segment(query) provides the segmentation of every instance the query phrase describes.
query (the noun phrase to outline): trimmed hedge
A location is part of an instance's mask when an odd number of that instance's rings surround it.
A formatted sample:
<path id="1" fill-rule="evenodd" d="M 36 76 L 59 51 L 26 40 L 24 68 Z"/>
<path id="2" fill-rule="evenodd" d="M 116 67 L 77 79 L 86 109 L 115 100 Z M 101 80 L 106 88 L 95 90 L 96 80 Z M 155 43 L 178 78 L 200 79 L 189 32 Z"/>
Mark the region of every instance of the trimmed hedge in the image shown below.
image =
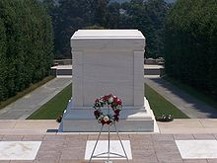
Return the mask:
<path id="1" fill-rule="evenodd" d="M 168 16 L 166 26 L 165 55 L 166 63 L 165 68 L 168 75 L 193 87 L 215 96 L 217 97 L 217 34 L 217 5 L 216 0 L 178 0 L 177 2 L 171 10 Z"/>
<path id="2" fill-rule="evenodd" d="M 12 96 L 13 96 L 18 92 L 28 87 L 31 83 L 35 83 L 43 79 L 44 77 L 49 75 L 50 68 L 53 58 L 53 40 L 51 20 L 47 14 L 41 3 L 35 0 L 1 0 L 0 3 L 0 84 L 0 101 L 3 101 Z"/>

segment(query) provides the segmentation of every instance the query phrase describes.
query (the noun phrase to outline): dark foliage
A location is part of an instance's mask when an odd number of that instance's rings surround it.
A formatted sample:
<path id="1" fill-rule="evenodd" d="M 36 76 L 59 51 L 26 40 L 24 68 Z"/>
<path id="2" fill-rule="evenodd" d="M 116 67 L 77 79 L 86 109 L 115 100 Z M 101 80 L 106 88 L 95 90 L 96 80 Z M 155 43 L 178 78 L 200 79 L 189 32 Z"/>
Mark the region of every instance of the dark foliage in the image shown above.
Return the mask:
<path id="1" fill-rule="evenodd" d="M 174 7 L 171 10 L 168 16 L 166 27 L 165 53 L 166 59 L 166 71 L 168 75 L 185 83 L 193 87 L 206 92 L 217 97 L 217 41 L 217 4 L 216 0 L 178 0 Z"/>
<path id="2" fill-rule="evenodd" d="M 16 94 L 16 92 L 20 91 L 27 87 L 32 83 L 34 83 L 42 79 L 49 74 L 49 70 L 52 62 L 53 54 L 52 50 L 53 48 L 53 40 L 51 24 L 51 20 L 44 9 L 41 3 L 35 0 L 21 0 L 17 1 L 13 0 L 1 0 L 0 3 L 0 84 L 0 102 Z"/>
<path id="3" fill-rule="evenodd" d="M 55 58 L 71 58 L 70 49 L 70 38 L 76 30 L 86 28 L 84 29 L 90 28 L 94 29 L 98 28 L 111 29 L 139 29 L 143 33 L 146 38 L 147 42 L 146 56 L 155 58 L 162 55 L 163 43 L 163 33 L 164 23 L 165 17 L 169 7 L 169 5 L 162 0 L 148 0 L 144 2 L 141 0 L 131 0 L 130 2 L 126 2 L 122 4 L 116 2 L 112 2 L 112 3 L 108 0 L 59 0 L 57 5 L 55 0 L 44 0 L 44 4 L 48 8 L 53 20 L 54 31 L 55 41 Z"/>

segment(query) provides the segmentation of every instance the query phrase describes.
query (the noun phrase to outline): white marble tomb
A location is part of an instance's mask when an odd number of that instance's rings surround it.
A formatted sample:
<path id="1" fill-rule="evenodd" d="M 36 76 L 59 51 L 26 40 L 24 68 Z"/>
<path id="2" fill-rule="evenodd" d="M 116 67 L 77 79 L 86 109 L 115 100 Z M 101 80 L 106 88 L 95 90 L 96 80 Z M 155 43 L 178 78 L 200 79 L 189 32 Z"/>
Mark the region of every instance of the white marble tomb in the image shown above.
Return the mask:
<path id="1" fill-rule="evenodd" d="M 118 125 L 119 131 L 153 131 L 154 127 L 154 119 L 153 114 L 146 99 L 144 99 L 144 60 L 145 38 L 140 31 L 136 30 L 79 30 L 74 33 L 71 39 L 73 73 L 73 98 L 69 102 L 68 106 L 63 116 L 62 122 L 60 126 L 60 131 L 98 131 L 100 126 L 94 118 L 92 106 L 96 98 L 112 93 L 114 95 L 122 99 L 123 105 L 123 109 L 121 112 L 121 119 Z"/>

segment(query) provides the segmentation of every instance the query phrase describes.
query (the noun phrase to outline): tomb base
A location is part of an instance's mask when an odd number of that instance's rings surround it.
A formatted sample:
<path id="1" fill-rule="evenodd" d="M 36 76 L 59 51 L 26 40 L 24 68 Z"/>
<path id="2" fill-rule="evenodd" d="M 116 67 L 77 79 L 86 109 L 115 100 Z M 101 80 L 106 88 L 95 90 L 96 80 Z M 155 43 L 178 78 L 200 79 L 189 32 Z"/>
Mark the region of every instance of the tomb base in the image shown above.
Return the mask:
<path id="1" fill-rule="evenodd" d="M 119 131 L 122 132 L 153 132 L 157 130 L 158 128 L 156 125 L 154 114 L 150 108 L 148 101 L 144 97 L 144 107 L 140 108 L 130 107 L 123 107 L 121 112 L 120 113 L 120 121 L 116 123 Z M 77 108 L 73 107 L 73 100 L 70 100 L 68 104 L 66 111 L 64 112 L 62 121 L 59 128 L 59 132 L 97 132 L 101 129 L 101 124 L 99 124 L 95 118 L 94 113 L 94 109 L 90 107 Z M 113 129 L 113 127 L 111 127 L 111 132 Z"/>

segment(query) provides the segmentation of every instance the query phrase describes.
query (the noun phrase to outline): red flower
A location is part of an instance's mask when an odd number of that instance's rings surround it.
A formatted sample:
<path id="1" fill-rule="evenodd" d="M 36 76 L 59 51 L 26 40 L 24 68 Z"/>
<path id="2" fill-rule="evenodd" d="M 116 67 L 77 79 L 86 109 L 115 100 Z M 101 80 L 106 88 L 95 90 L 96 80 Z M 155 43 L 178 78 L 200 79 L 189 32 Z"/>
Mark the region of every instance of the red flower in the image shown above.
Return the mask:
<path id="1" fill-rule="evenodd" d="M 111 94 L 108 95 L 109 98 L 114 96 Z"/>
<path id="2" fill-rule="evenodd" d="M 102 125 L 104 125 L 106 122 L 103 120 L 101 120 Z"/>
<path id="3" fill-rule="evenodd" d="M 103 124 L 101 125 L 108 124 L 108 125 L 116 121 L 119 121 L 119 115 L 121 110 L 122 102 L 118 97 L 114 96 L 111 94 L 101 97 L 96 99 L 93 107 L 95 108 L 94 114 L 99 123 Z M 101 110 L 100 108 L 105 106 L 105 105 L 109 108 L 111 108 L 113 112 L 113 115 L 109 116 L 110 115 L 105 115 Z M 98 118 L 101 117 L 102 115 L 102 118 Z M 107 117 L 109 118 L 106 118 Z"/>
<path id="4" fill-rule="evenodd" d="M 102 97 L 103 102 L 104 101 L 107 101 L 109 98 L 109 96 L 106 96 Z"/>
<path id="5" fill-rule="evenodd" d="M 114 98 L 114 103 L 117 103 L 118 99 L 115 95 Z"/>
<path id="6" fill-rule="evenodd" d="M 115 112 L 114 110 L 115 114 L 119 116 L 119 114 L 120 110 L 115 110 Z"/>
<path id="7" fill-rule="evenodd" d="M 98 103 L 99 101 L 99 99 L 97 99 L 96 98 L 95 103 Z"/>
<path id="8" fill-rule="evenodd" d="M 100 115 L 100 113 L 97 109 L 95 112 L 94 110 L 94 114 L 96 118 L 97 119 Z"/>
<path id="9" fill-rule="evenodd" d="M 119 119 L 118 115 L 114 115 L 114 121 L 119 121 Z"/>
<path id="10" fill-rule="evenodd" d="M 122 105 L 122 102 L 119 98 L 117 101 L 117 105 Z"/>
<path id="11" fill-rule="evenodd" d="M 110 124 L 111 122 L 112 121 L 107 121 L 107 124 Z"/>

